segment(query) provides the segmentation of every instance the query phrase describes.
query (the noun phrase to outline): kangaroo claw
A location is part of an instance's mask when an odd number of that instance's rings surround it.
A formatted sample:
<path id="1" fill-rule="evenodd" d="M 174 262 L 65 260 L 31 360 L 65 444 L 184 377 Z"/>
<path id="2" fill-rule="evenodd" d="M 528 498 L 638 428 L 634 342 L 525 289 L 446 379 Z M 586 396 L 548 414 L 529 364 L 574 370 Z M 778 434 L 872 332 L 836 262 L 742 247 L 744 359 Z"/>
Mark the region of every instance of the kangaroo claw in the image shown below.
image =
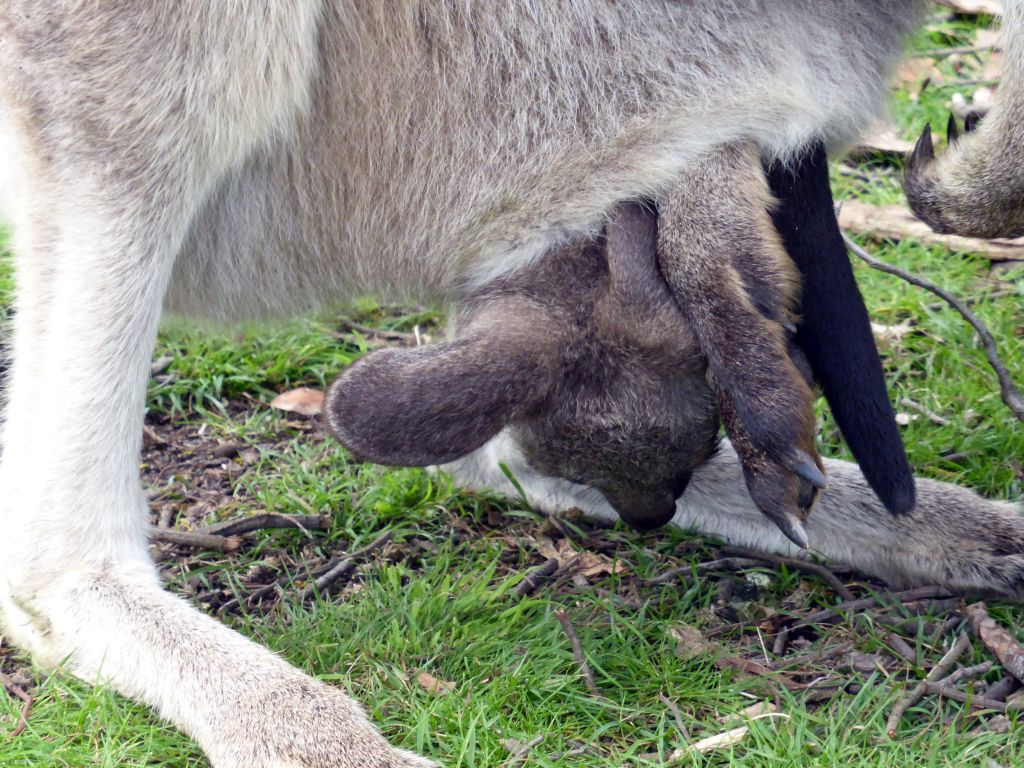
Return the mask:
<path id="1" fill-rule="evenodd" d="M 931 125 L 927 123 L 907 161 L 907 171 L 909 172 L 913 169 L 929 162 L 935 159 L 935 154 L 931 131 Z"/>
<path id="2" fill-rule="evenodd" d="M 785 465 L 790 471 L 816 488 L 823 489 L 827 487 L 827 480 L 824 475 L 809 455 L 801 449 L 797 449 L 792 457 Z"/>
<path id="3" fill-rule="evenodd" d="M 955 144 L 959 139 L 960 134 L 956 118 L 954 114 L 950 113 L 947 123 L 947 142 L 951 145 Z"/>
<path id="4" fill-rule="evenodd" d="M 768 515 L 772 521 L 786 537 L 796 545 L 802 549 L 807 549 L 809 546 L 809 540 L 803 522 L 795 515 L 789 512 L 779 512 L 773 515 Z"/>
<path id="5" fill-rule="evenodd" d="M 964 131 L 967 133 L 971 133 L 975 131 L 982 117 L 976 112 L 970 112 L 965 116 L 964 123 Z"/>

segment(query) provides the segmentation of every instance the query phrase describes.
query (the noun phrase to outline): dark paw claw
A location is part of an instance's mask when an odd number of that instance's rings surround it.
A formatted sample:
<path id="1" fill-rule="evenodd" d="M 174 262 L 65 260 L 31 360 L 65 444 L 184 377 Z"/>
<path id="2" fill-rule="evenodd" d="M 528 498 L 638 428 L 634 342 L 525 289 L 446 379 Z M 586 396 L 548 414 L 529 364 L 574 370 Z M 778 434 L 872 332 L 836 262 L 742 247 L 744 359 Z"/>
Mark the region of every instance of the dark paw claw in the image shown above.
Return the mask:
<path id="1" fill-rule="evenodd" d="M 802 521 L 796 516 L 788 512 L 781 512 L 777 514 L 769 516 L 771 520 L 788 539 L 802 549 L 809 549 L 809 541 Z"/>
<path id="2" fill-rule="evenodd" d="M 954 114 L 950 113 L 947 123 L 947 143 L 953 145 L 958 141 L 960 134 L 956 118 Z"/>
<path id="3" fill-rule="evenodd" d="M 921 165 L 935 159 L 935 153 L 933 144 L 930 124 L 926 124 L 923 132 L 917 141 L 908 161 L 908 167 L 912 167 Z"/>
<path id="4" fill-rule="evenodd" d="M 975 131 L 982 117 L 976 112 L 969 112 L 964 119 L 964 132 L 969 133 Z"/>
<path id="5" fill-rule="evenodd" d="M 793 458 L 786 463 L 786 468 L 802 479 L 816 488 L 823 489 L 827 487 L 827 481 L 824 475 L 809 455 L 801 449 L 797 449 Z"/>

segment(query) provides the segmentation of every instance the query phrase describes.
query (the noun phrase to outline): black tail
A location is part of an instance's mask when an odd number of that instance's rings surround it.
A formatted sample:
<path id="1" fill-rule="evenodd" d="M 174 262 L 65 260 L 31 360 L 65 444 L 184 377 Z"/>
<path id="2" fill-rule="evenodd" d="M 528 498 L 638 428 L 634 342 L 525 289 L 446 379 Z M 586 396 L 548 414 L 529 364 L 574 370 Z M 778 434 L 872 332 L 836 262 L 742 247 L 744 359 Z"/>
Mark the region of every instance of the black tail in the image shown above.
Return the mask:
<path id="1" fill-rule="evenodd" d="M 910 511 L 915 503 L 915 483 L 887 393 L 881 362 L 873 338 L 868 313 L 858 289 L 837 222 L 828 177 L 827 154 L 820 143 L 809 149 L 791 169 L 777 164 L 766 169 L 769 185 L 781 204 L 772 218 L 788 252 L 803 275 L 802 316 L 796 339 L 805 354 L 829 404 L 836 421 L 869 484 L 889 511 L 897 515 Z"/>

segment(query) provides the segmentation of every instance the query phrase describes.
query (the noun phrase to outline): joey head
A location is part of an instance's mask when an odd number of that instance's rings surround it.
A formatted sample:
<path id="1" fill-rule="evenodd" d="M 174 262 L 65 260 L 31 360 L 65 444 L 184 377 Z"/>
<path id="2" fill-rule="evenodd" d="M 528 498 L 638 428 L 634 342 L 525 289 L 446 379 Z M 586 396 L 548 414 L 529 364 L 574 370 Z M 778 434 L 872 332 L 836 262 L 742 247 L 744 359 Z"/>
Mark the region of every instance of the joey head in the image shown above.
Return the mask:
<path id="1" fill-rule="evenodd" d="M 655 257 L 656 214 L 650 207 L 628 202 L 617 207 L 601 236 L 556 246 L 534 263 L 465 297 L 458 304 L 451 341 L 413 349 L 387 349 L 372 353 L 347 369 L 330 388 L 326 409 L 334 435 L 356 455 L 378 463 L 419 466 L 441 464 L 468 454 L 508 426 L 534 470 L 598 489 L 628 524 L 645 530 L 668 523 L 692 473 L 716 451 L 719 424 L 715 400 L 706 377 L 704 355 L 658 270 Z"/>

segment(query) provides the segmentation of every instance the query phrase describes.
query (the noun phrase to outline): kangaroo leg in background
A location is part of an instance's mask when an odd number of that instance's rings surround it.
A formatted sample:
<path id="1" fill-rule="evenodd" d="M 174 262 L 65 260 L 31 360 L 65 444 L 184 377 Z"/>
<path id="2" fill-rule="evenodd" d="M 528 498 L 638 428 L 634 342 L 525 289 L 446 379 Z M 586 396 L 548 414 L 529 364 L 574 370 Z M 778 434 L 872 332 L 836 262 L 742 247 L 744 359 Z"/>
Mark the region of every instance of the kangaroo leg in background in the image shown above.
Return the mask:
<path id="1" fill-rule="evenodd" d="M 742 463 L 748 489 L 759 509 L 799 546 L 808 543 L 803 528 L 816 489 L 826 485 L 815 446 L 814 395 L 791 356 L 788 335 L 793 326 L 800 276 L 784 249 L 770 219 L 771 196 L 761 167 L 760 153 L 754 144 L 725 145 L 688 168 L 666 199 L 659 201 L 658 257 L 663 276 L 692 327 L 707 358 L 710 377 L 717 392 L 723 420 Z"/>
<path id="2" fill-rule="evenodd" d="M 890 511 L 899 515 L 913 509 L 915 498 L 913 474 L 903 446 L 885 384 L 884 374 L 872 333 L 868 313 L 857 286 L 835 214 L 824 146 L 819 143 L 809 149 L 797 162 L 789 166 L 774 163 L 767 171 L 768 184 L 778 203 L 771 216 L 788 254 L 803 276 L 796 341 L 808 361 L 844 437 L 869 484 Z"/>
<path id="3" fill-rule="evenodd" d="M 994 106 L 973 132 L 958 137 L 952 117 L 947 151 L 937 158 L 932 144 L 930 125 L 926 128 L 907 161 L 904 185 L 909 204 L 917 216 L 939 232 L 981 237 L 1016 237 L 1024 234 L 1024 0 L 1008 0 L 1004 3 L 1003 44 L 1003 70 Z"/>

